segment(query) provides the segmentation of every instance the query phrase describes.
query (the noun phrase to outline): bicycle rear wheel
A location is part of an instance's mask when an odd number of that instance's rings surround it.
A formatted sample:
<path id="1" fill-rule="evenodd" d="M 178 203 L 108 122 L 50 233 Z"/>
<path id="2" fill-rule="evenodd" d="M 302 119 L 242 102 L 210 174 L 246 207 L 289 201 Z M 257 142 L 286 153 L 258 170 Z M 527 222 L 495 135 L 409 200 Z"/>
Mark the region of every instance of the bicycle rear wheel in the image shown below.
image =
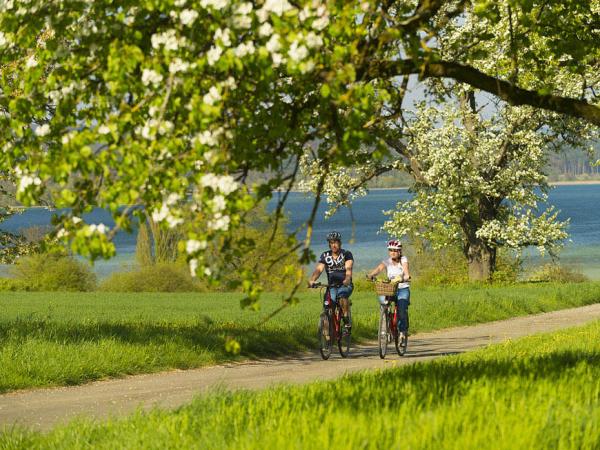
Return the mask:
<path id="1" fill-rule="evenodd" d="M 332 351 L 333 335 L 332 321 L 326 312 L 322 312 L 320 316 L 318 329 L 319 349 L 321 355 L 324 360 L 327 360 L 330 356 Z"/>
<path id="2" fill-rule="evenodd" d="M 388 315 L 386 306 L 382 306 L 380 309 L 380 314 L 378 334 L 379 354 L 381 359 L 385 358 L 387 352 L 388 340 L 388 332 L 389 334 L 388 325 Z"/>
<path id="3" fill-rule="evenodd" d="M 341 356 L 344 358 L 348 357 L 350 348 L 351 334 L 350 330 L 345 327 L 341 318 L 341 311 L 338 311 L 339 325 L 338 344 L 338 348 Z M 350 316 L 351 312 L 348 312 L 348 319 L 350 323 Z"/>

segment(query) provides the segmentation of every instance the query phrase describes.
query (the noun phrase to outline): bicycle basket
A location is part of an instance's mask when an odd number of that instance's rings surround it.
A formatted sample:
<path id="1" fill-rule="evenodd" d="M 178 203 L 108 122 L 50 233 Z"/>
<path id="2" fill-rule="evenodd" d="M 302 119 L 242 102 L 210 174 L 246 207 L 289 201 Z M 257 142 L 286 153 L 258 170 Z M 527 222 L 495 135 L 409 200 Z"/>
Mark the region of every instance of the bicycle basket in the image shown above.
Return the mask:
<path id="1" fill-rule="evenodd" d="M 378 295 L 387 296 L 392 296 L 396 295 L 397 290 L 398 282 L 393 282 L 375 281 L 375 290 Z"/>

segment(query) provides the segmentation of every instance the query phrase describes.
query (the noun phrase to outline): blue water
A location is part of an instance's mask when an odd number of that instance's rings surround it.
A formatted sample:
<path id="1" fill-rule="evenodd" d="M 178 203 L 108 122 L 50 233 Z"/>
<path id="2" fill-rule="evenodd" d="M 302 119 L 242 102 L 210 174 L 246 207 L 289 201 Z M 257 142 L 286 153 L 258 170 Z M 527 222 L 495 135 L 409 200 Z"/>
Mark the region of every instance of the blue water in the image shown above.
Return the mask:
<path id="1" fill-rule="evenodd" d="M 379 231 L 386 218 L 382 211 L 393 209 L 398 201 L 408 199 L 410 195 L 407 190 L 399 189 L 373 190 L 365 197 L 356 200 L 352 208 L 355 229 L 353 234 L 350 211 L 345 207 L 328 220 L 324 219 L 324 213 L 327 207 L 324 203 L 320 206 L 314 226 L 312 250 L 317 254 L 326 248 L 325 236 L 329 230 L 336 230 L 342 233 L 344 241 L 343 246 L 353 251 L 357 270 L 364 270 L 373 266 L 385 255 L 385 243 L 390 236 Z M 570 185 L 556 187 L 550 192 L 549 203 L 555 205 L 560 211 L 559 217 L 562 221 L 570 217 L 570 238 L 560 255 L 561 263 L 577 268 L 592 278 L 600 280 L 600 185 Z M 109 261 L 101 261 L 96 263 L 95 269 L 101 278 L 125 265 L 131 264 L 135 248 L 135 235 L 121 232 L 116 235 L 117 257 Z M 3 229 L 15 232 L 33 225 L 49 225 L 52 212 L 43 209 L 35 208 L 12 217 L 0 226 Z M 291 193 L 286 204 L 286 210 L 290 217 L 288 229 L 294 230 L 309 218 L 312 205 L 311 198 L 301 193 Z M 113 222 L 108 212 L 98 209 L 84 217 L 88 221 L 112 226 Z M 541 260 L 537 251 L 528 251 L 528 263 L 537 263 Z"/>

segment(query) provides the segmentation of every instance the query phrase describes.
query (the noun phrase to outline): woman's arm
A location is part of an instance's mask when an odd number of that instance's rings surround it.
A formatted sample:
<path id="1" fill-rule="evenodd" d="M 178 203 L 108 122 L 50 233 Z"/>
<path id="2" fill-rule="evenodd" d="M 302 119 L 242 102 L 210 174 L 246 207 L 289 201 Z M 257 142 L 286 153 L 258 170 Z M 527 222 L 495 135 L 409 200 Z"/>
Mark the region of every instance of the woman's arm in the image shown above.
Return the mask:
<path id="1" fill-rule="evenodd" d="M 410 279 L 409 264 L 407 259 L 405 257 L 402 262 L 403 276 L 403 281 L 409 281 Z"/>
<path id="2" fill-rule="evenodd" d="M 374 277 L 385 269 L 385 265 L 382 263 L 381 263 L 369 273 L 367 275 L 368 278 L 372 278 Z"/>

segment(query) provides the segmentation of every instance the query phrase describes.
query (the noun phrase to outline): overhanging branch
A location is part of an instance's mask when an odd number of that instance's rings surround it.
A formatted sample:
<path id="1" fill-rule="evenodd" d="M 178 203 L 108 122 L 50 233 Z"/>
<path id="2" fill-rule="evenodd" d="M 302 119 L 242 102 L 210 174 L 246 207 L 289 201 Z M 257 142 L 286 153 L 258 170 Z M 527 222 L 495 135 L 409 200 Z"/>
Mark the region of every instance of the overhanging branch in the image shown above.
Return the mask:
<path id="1" fill-rule="evenodd" d="M 573 117 L 579 118 L 596 125 L 600 125 L 600 107 L 590 104 L 583 100 L 576 99 L 554 95 L 548 95 L 521 88 L 509 82 L 486 74 L 472 67 L 448 61 L 428 62 L 418 65 L 412 60 L 380 61 L 373 62 L 368 69 L 368 78 L 388 78 L 402 75 L 417 74 L 422 78 L 450 78 L 469 85 L 486 92 L 493 94 L 512 105 L 527 105 L 564 114 Z"/>

